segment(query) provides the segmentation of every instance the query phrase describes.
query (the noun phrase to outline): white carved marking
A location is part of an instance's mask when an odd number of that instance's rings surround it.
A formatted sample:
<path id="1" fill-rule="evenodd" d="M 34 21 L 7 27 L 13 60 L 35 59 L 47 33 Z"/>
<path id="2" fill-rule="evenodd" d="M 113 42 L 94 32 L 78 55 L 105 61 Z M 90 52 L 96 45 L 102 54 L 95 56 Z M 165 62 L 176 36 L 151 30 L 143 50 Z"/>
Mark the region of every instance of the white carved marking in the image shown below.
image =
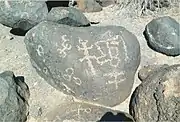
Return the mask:
<path id="1" fill-rule="evenodd" d="M 108 80 L 107 84 L 115 84 L 115 88 L 118 89 L 118 87 L 119 83 L 120 83 L 125 80 L 127 79 L 125 78 L 120 79 L 117 77 L 123 77 L 124 76 L 124 72 L 118 72 L 114 71 L 116 72 L 108 73 L 107 73 L 102 76 L 107 76 L 109 78 L 114 78 L 114 80 Z"/>
<path id="2" fill-rule="evenodd" d="M 123 36 L 123 34 L 121 34 L 120 38 L 121 38 L 123 46 L 125 52 L 124 52 L 125 53 L 125 61 L 128 61 L 129 60 L 129 58 L 127 54 L 128 54 L 127 47 L 125 43 L 125 42 L 122 36 Z M 121 32 L 122 33 L 122 32 Z"/>
<path id="3" fill-rule="evenodd" d="M 44 54 L 44 50 L 42 46 L 40 45 L 38 45 L 38 49 L 36 49 L 37 52 L 39 56 L 43 56 Z"/>
<path id="4" fill-rule="evenodd" d="M 89 50 L 93 48 L 93 46 L 92 44 L 89 48 L 87 45 L 88 40 L 83 40 L 79 38 L 79 43 L 80 43 L 82 47 L 78 46 L 77 45 L 78 51 L 83 51 L 84 53 L 84 57 L 80 59 L 79 59 L 82 63 L 85 59 L 86 60 L 89 67 L 93 75 L 97 74 L 96 73 L 96 72 L 91 60 L 92 59 L 97 58 L 95 56 L 91 56 L 89 53 Z"/>
<path id="5" fill-rule="evenodd" d="M 76 82 L 74 83 L 80 86 L 82 83 L 81 79 L 75 76 L 74 75 L 74 69 L 72 68 L 68 68 L 65 70 L 65 74 L 63 74 L 63 78 L 68 81 L 70 82 L 71 81 Z"/>
<path id="6" fill-rule="evenodd" d="M 82 83 L 81 79 L 76 77 L 73 77 L 75 83 L 80 86 Z"/>
<path id="7" fill-rule="evenodd" d="M 83 112 L 88 113 L 86 114 L 91 113 L 91 109 L 89 108 L 81 108 L 81 106 L 79 104 L 77 111 L 77 113 L 78 117 L 82 115 L 79 113 Z"/>
<path id="8" fill-rule="evenodd" d="M 74 93 L 74 94 L 76 93 L 65 84 L 62 82 L 62 85 L 66 88 L 62 90 L 64 90 L 68 92 L 69 93 Z"/>
<path id="9" fill-rule="evenodd" d="M 99 41 L 95 43 L 95 45 L 100 52 L 101 54 L 101 56 L 97 57 L 97 63 L 101 65 L 103 65 L 105 63 L 110 62 L 110 65 L 114 67 L 117 67 L 120 61 L 121 61 L 119 57 L 118 58 L 119 54 L 119 49 L 118 51 L 119 42 L 116 40 L 120 37 L 118 35 L 114 36 L 113 37 L 112 34 L 111 35 L 109 31 L 108 33 L 107 31 L 108 35 L 112 36 L 112 37 L 107 39 L 107 40 L 104 41 L 104 40 Z M 101 44 L 105 44 L 108 50 L 108 54 L 105 53 L 107 52 L 103 52 L 103 50 L 100 45 Z M 117 61 L 115 64 L 113 62 L 115 58 Z M 107 58 L 101 61 L 102 58 L 106 58 L 105 57 Z"/>
<path id="10" fill-rule="evenodd" d="M 64 48 L 60 49 L 57 49 L 58 53 L 59 51 L 60 57 L 65 58 L 67 56 L 67 52 L 65 52 L 71 50 L 72 46 L 66 42 L 70 42 L 70 40 L 65 38 L 67 35 L 63 35 L 62 38 L 63 41 L 61 46 Z"/>

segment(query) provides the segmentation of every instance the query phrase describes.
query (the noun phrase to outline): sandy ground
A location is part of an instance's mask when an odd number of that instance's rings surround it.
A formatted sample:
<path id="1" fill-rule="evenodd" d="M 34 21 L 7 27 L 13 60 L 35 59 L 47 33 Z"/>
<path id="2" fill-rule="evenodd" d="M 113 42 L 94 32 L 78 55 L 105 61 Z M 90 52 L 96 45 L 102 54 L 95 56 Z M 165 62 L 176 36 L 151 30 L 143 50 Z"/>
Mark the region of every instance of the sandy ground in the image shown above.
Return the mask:
<path id="1" fill-rule="evenodd" d="M 23 41 L 24 37 L 12 35 L 10 32 L 11 28 L 6 27 L 0 24 L 0 72 L 4 71 L 9 70 L 13 71 L 17 76 L 25 76 L 25 81 L 28 85 L 30 89 L 31 97 L 30 95 L 29 106 L 30 114 L 27 122 L 34 122 L 42 120 L 46 114 L 46 113 L 62 103 L 73 100 L 71 96 L 68 96 L 56 90 L 48 84 L 37 74 L 35 70 L 31 65 L 28 54 Z M 176 10 L 172 9 L 167 12 L 163 12 L 157 16 L 150 16 L 131 18 L 127 18 L 120 13 L 116 6 L 111 6 L 104 8 L 102 12 L 92 13 L 85 13 L 88 19 L 92 21 L 99 21 L 100 23 L 98 26 L 114 25 L 123 26 L 131 32 L 136 35 L 136 36 L 139 41 L 141 48 L 141 61 L 139 69 L 143 66 L 153 64 L 170 64 L 168 65 L 176 64 L 180 62 L 180 56 L 174 57 L 169 57 L 165 55 L 158 53 L 154 51 L 148 47 L 144 38 L 143 33 L 146 24 L 152 20 L 152 19 L 157 17 L 166 15 L 170 16 L 175 19 L 180 23 L 180 13 L 178 13 L 178 7 Z M 122 110 L 120 111 L 128 112 L 128 106 L 130 97 L 125 101 L 119 105 L 114 107 L 113 109 Z M 132 91 L 140 84 L 140 80 L 138 78 L 136 72 L 134 86 Z"/>

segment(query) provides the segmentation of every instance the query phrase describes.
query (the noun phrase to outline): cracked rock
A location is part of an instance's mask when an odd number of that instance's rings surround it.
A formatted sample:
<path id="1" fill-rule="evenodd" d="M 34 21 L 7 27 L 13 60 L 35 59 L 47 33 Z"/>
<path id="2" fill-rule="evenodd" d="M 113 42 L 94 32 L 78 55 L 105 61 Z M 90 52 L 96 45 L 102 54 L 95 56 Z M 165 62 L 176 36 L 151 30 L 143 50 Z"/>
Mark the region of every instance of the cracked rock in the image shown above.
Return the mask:
<path id="1" fill-rule="evenodd" d="M 55 88 L 62 91 L 66 94 L 72 95 L 79 99 L 109 106 L 114 106 L 122 102 L 130 95 L 131 91 L 134 81 L 134 75 L 140 62 L 140 47 L 138 41 L 134 35 L 124 28 L 120 26 L 110 26 L 98 27 L 92 26 L 84 28 L 82 27 L 72 27 L 51 22 L 42 22 L 27 33 L 24 41 L 32 63 L 39 75 Z"/>
<path id="2" fill-rule="evenodd" d="M 6 71 L 0 74 L 0 121 L 3 122 L 25 122 L 27 118 L 28 112 L 28 100 L 30 95 L 28 87 L 24 81 L 23 77 L 17 76 L 19 77 L 15 77 L 12 71 Z"/>
<path id="3" fill-rule="evenodd" d="M 150 73 L 142 83 L 136 88 L 131 97 L 131 99 L 129 107 L 130 114 L 132 115 L 136 122 L 162 122 L 166 121 L 171 122 L 179 122 L 180 120 L 180 69 L 180 65 L 173 65 L 171 66 L 165 66 L 159 67 L 155 70 L 151 72 Z"/>

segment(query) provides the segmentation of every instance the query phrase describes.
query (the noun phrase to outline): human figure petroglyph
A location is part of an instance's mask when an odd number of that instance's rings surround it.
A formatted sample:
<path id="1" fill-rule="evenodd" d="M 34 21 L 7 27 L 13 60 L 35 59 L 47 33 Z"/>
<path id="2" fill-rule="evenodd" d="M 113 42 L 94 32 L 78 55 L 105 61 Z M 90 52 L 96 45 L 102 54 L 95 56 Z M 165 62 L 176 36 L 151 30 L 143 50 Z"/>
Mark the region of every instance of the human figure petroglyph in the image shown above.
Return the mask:
<path id="1" fill-rule="evenodd" d="M 70 41 L 69 39 L 66 39 L 67 35 L 63 35 L 62 38 L 62 42 L 63 40 L 61 47 L 62 45 L 62 49 L 58 48 L 57 51 L 59 52 L 60 56 L 60 57 L 65 58 L 67 55 L 67 51 L 71 50 L 72 46 L 67 42 L 71 42 Z"/>
<path id="2" fill-rule="evenodd" d="M 89 67 L 93 75 L 97 74 L 96 73 L 96 71 L 92 63 L 91 59 L 96 59 L 96 56 L 92 56 L 89 54 L 89 50 L 93 48 L 93 45 L 88 46 L 90 47 L 87 46 L 88 40 L 82 40 L 80 37 L 79 40 L 79 44 L 82 46 L 78 46 L 77 44 L 78 51 L 83 51 L 84 55 L 84 57 L 78 60 L 81 62 L 84 62 L 82 61 L 86 60 Z"/>
<path id="3" fill-rule="evenodd" d="M 103 76 L 105 76 L 109 78 L 113 78 L 115 80 L 107 80 L 109 81 L 105 84 L 115 84 L 115 88 L 118 89 L 118 87 L 119 83 L 120 83 L 126 80 L 125 76 L 123 75 L 125 75 L 124 72 L 118 72 L 114 71 L 114 72 L 104 74 Z M 122 79 L 122 77 L 123 77 L 123 78 Z"/>

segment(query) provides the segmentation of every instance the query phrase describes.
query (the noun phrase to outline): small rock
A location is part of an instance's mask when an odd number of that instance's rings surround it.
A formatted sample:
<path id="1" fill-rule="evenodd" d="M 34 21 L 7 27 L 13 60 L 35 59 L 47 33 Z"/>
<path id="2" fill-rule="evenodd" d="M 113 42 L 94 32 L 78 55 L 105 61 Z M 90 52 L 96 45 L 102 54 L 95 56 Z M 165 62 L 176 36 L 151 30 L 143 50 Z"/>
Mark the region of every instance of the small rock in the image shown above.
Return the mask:
<path id="1" fill-rule="evenodd" d="M 52 21 L 60 24 L 65 24 L 71 26 L 78 26 L 76 27 L 85 26 L 90 26 L 90 22 L 81 11 L 75 8 L 71 7 L 54 7 L 56 8 L 52 8 L 52 9 L 48 14 L 47 19 L 48 21 Z"/>
<path id="2" fill-rule="evenodd" d="M 134 35 L 124 28 L 120 26 L 106 26 L 102 27 L 92 26 L 84 28 L 85 27 L 72 27 L 65 25 L 55 23 L 51 22 L 42 22 L 35 27 L 30 30 L 26 35 L 24 41 L 31 61 L 36 70 L 39 74 L 42 77 L 50 84 L 55 88 L 59 90 L 83 100 L 90 101 L 109 106 L 113 106 L 118 104 L 122 102 L 130 95 L 131 91 L 134 81 L 134 75 L 140 62 L 140 47 L 137 39 Z"/>
<path id="3" fill-rule="evenodd" d="M 167 16 L 163 17 L 160 17 L 156 19 L 153 20 L 147 24 L 144 33 L 144 35 L 146 39 L 149 46 L 153 49 L 164 54 L 171 56 L 175 56 L 180 55 L 180 24 L 172 18 Z"/>
<path id="4" fill-rule="evenodd" d="M 0 1 L 0 23 L 9 27 L 14 28 L 19 28 L 26 31 L 30 29 L 36 25 L 40 22 L 44 20 L 47 15 L 48 11 L 46 4 L 44 1 L 40 1 L 24 0 L 13 1 L 9 0 L 10 1 L 6 0 L 4 1 Z"/>
<path id="5" fill-rule="evenodd" d="M 95 1 L 97 0 L 78 0 L 76 1 L 77 3 L 77 8 L 84 12 L 97 12 L 102 11 L 102 6 L 100 6 L 100 4 Z"/>
<path id="6" fill-rule="evenodd" d="M 136 122 L 165 122 L 163 121 L 172 122 L 179 122 L 180 120 L 180 69 L 180 65 L 174 65 L 172 66 L 167 66 L 159 68 L 153 73 L 152 73 L 136 88 L 131 97 L 129 108 L 130 108 L 130 114 L 132 115 Z"/>
<path id="7" fill-rule="evenodd" d="M 7 71 L 0 74 L 0 121 L 3 122 L 25 122 L 27 118 L 28 112 L 28 100 L 30 95 L 28 87 L 24 81 L 25 80 L 21 77 L 15 77 L 12 71 Z"/>
<path id="8" fill-rule="evenodd" d="M 138 72 L 138 76 L 141 81 L 145 81 L 146 78 L 150 75 L 151 75 L 157 71 L 161 68 L 163 67 L 167 67 L 169 65 L 164 64 L 166 65 L 151 65 L 145 66 L 139 70 L 141 71 Z"/>
<path id="9" fill-rule="evenodd" d="M 117 0 L 96 0 L 96 2 L 100 4 L 102 7 L 106 7 L 110 5 L 115 4 Z"/>
<path id="10" fill-rule="evenodd" d="M 123 112 L 117 111 L 102 107 L 88 104 L 84 103 L 74 102 L 71 103 L 68 103 L 62 104 L 54 109 L 45 115 L 45 117 L 47 121 L 60 122 L 90 122 L 88 121 L 95 122 L 108 121 L 108 119 L 111 120 L 118 120 L 118 122 L 125 122 L 126 119 L 129 122 L 134 122 L 132 117 L 128 114 Z"/>

